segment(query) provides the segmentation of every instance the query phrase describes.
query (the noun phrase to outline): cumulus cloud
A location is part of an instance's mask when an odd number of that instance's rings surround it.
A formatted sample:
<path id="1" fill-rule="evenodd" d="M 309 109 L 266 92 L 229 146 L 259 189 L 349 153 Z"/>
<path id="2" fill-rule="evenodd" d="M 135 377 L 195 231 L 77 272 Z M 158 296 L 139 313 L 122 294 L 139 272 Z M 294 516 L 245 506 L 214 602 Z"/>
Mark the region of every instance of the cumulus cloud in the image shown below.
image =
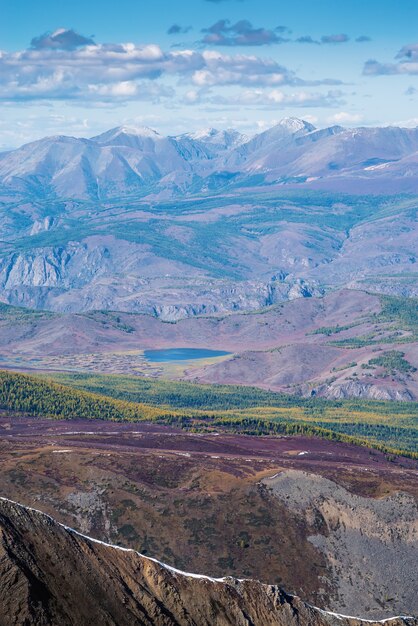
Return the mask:
<path id="1" fill-rule="evenodd" d="M 374 59 L 370 59 L 365 62 L 363 69 L 363 75 L 386 75 L 400 73 L 396 71 L 396 65 L 392 63 L 383 64 Z"/>
<path id="2" fill-rule="evenodd" d="M 91 45 L 95 45 L 94 40 L 90 37 L 86 37 L 78 33 L 72 29 L 58 29 L 52 33 L 48 32 L 32 39 L 31 44 L 31 48 L 36 50 L 51 49 L 74 50 L 80 47 Z"/>
<path id="3" fill-rule="evenodd" d="M 269 86 L 273 87 L 289 85 L 300 86 L 331 85 L 338 85 L 342 82 L 338 80 L 326 79 L 315 81 L 307 81 L 300 78 L 293 72 L 271 59 L 262 58 L 252 55 L 228 55 L 212 50 L 202 52 L 202 56 L 205 66 L 192 73 L 192 81 L 198 88 L 205 87 L 235 85 L 259 87 L 260 86 Z"/>
<path id="4" fill-rule="evenodd" d="M 350 124 L 351 123 L 357 123 L 362 122 L 363 116 L 359 114 L 355 114 L 343 111 L 341 111 L 328 118 L 328 123 L 335 123 L 339 124 L 344 123 Z"/>
<path id="5" fill-rule="evenodd" d="M 358 36 L 355 40 L 357 43 L 361 43 L 370 42 L 371 40 L 371 38 L 370 37 L 365 35 L 360 35 L 362 36 Z"/>
<path id="6" fill-rule="evenodd" d="M 403 46 L 395 57 L 395 62 L 387 62 L 383 63 L 373 59 L 368 60 L 365 64 L 363 70 L 363 74 L 368 75 L 394 75 L 398 74 L 409 75 L 418 75 L 418 43 Z"/>
<path id="7" fill-rule="evenodd" d="M 410 44 L 402 47 L 398 53 L 395 58 L 400 59 L 406 61 L 418 61 L 418 43 Z"/>
<path id="8" fill-rule="evenodd" d="M 205 89 L 216 86 L 238 85 L 245 87 L 265 87 L 335 85 L 341 82 L 330 79 L 319 81 L 305 81 L 290 70 L 271 59 L 245 54 L 225 54 L 215 50 L 196 51 L 188 49 L 164 51 L 155 43 L 141 46 L 130 43 L 89 44 L 75 48 L 53 47 L 43 46 L 15 52 L 0 52 L 0 101 L 5 102 L 32 100 L 60 100 L 106 102 L 139 99 L 158 100 L 175 96 L 172 88 L 165 87 L 171 77 L 177 78 L 182 89 L 188 86 L 192 89 Z"/>
<path id="9" fill-rule="evenodd" d="M 174 24 L 167 30 L 167 34 L 171 35 L 178 34 L 186 34 L 193 28 L 190 26 L 183 27 L 178 24 Z"/>
<path id="10" fill-rule="evenodd" d="M 106 102 L 116 102 L 121 101 L 125 102 L 129 100 L 148 100 L 154 103 L 166 98 L 172 98 L 176 95 L 173 88 L 161 85 L 155 82 L 151 83 L 139 83 L 135 81 L 122 81 L 117 83 L 105 84 L 92 84 L 88 85 L 87 97 Z"/>
<path id="11" fill-rule="evenodd" d="M 418 62 L 389 63 L 382 63 L 372 59 L 366 62 L 363 69 L 363 74 L 368 76 L 379 75 L 381 76 L 386 75 L 394 75 L 398 74 L 411 75 L 418 75 Z"/>
<path id="12" fill-rule="evenodd" d="M 288 41 L 280 35 L 287 29 L 281 25 L 274 29 L 256 28 L 247 20 L 241 20 L 233 24 L 228 20 L 223 19 L 218 21 L 208 28 L 202 30 L 205 35 L 202 41 L 205 44 L 209 44 L 215 46 L 257 46 L 284 43 L 283 42 Z"/>
<path id="13" fill-rule="evenodd" d="M 342 34 L 323 35 L 321 38 L 321 42 L 324 44 L 336 44 L 345 43 L 349 41 L 349 36 L 346 34 L 340 33 Z"/>
<path id="14" fill-rule="evenodd" d="M 101 98 L 106 92 L 109 98 L 112 93 L 122 96 L 124 91 L 127 96 L 132 96 L 134 92 L 132 81 L 154 80 L 165 74 L 190 74 L 205 65 L 201 54 L 188 51 L 164 53 L 158 45 L 137 46 L 129 44 L 105 44 L 85 47 L 74 50 L 53 49 L 29 50 L 13 53 L 0 53 L 0 96 L 3 100 L 12 99 L 66 99 Z M 142 90 L 136 90 L 137 95 Z"/>
<path id="15" fill-rule="evenodd" d="M 396 121 L 393 122 L 389 125 L 404 128 L 418 128 L 418 117 L 414 117 L 406 120 Z"/>

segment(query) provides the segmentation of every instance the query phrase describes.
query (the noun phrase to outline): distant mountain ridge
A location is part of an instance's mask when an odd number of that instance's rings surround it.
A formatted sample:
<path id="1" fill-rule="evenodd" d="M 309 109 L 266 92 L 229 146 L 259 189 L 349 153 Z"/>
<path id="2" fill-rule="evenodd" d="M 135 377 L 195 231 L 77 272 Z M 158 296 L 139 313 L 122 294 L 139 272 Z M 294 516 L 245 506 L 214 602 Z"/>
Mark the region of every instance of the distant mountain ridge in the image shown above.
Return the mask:
<path id="1" fill-rule="evenodd" d="M 127 196 L 163 193 L 168 197 L 205 191 L 209 180 L 211 190 L 225 188 L 225 179 L 236 185 L 290 185 L 347 191 L 353 185 L 358 184 L 362 192 L 377 192 L 384 181 L 386 192 L 412 192 L 417 188 L 418 172 L 418 129 L 389 127 L 344 129 L 340 126 L 318 129 L 308 122 L 294 118 L 289 118 L 250 139 L 233 129 L 222 131 L 211 129 L 166 137 L 149 128 L 121 126 L 89 139 L 62 136 L 48 137 L 0 155 L 0 188 L 23 191 L 36 198 L 51 194 L 58 198 L 91 199 L 113 199 Z"/>

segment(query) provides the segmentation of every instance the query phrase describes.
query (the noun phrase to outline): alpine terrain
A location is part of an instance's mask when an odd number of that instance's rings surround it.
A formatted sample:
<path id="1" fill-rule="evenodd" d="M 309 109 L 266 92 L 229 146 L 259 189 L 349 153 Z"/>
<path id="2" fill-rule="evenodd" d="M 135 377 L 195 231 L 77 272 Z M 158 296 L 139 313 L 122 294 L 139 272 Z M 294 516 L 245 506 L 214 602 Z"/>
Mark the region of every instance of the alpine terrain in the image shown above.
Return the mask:
<path id="1" fill-rule="evenodd" d="M 322 295 L 332 289 L 348 287 L 401 296 L 417 296 L 417 223 L 418 129 L 390 128 L 345 129 L 339 126 L 320 129 L 293 117 L 249 139 L 235 131 L 210 130 L 167 138 L 148 128 L 119 127 L 87 140 L 64 136 L 48 137 L 0 155 L 0 285 L 2 302 L 62 312 L 102 309 L 146 313 L 169 319 L 219 312 L 256 309 L 288 299 Z"/>
<path id="2" fill-rule="evenodd" d="M 94 623 L 106 625 L 189 626 L 237 625 L 272 626 L 362 626 L 367 623 L 376 625 L 383 622 L 368 622 L 325 612 L 303 603 L 299 598 L 287 595 L 276 586 L 263 585 L 255 581 L 229 578 L 216 579 L 182 572 L 135 552 L 100 543 L 58 524 L 44 514 L 3 499 L 0 503 L 0 616 L 2 623 L 28 624 L 32 625 L 57 624 L 64 626 Z M 384 621 L 388 626 L 417 626 L 417 619 L 400 617 Z"/>
<path id="3" fill-rule="evenodd" d="M 185 0 L 59 2 L 55 0 L 0 2 L 0 626 L 418 626 L 418 85 L 417 2 L 385 2 Z"/>

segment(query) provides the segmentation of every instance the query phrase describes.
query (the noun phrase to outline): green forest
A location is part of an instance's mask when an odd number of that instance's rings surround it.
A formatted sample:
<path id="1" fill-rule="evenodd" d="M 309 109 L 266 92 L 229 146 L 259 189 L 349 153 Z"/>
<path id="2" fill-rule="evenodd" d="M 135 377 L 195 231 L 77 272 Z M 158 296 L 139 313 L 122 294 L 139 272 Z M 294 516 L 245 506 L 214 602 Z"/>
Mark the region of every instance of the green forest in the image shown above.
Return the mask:
<path id="1" fill-rule="evenodd" d="M 391 454 L 402 454 L 418 459 L 418 407 L 416 403 L 396 403 L 358 400 L 330 401 L 318 398 L 299 398 L 248 387 L 221 385 L 212 386 L 114 375 L 62 374 L 47 377 L 0 371 L 0 409 L 9 413 L 56 419 L 93 419 L 119 421 L 146 421 L 164 423 L 195 430 L 224 429 L 254 435 L 283 434 L 302 434 L 355 443 L 378 449 Z"/>

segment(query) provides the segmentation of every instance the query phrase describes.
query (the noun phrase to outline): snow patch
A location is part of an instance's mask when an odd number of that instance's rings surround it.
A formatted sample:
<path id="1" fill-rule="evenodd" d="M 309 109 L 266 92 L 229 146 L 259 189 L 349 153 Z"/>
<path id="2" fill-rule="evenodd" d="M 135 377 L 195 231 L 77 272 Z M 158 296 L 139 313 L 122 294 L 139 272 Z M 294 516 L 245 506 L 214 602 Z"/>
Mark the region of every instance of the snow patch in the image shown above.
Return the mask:
<path id="1" fill-rule="evenodd" d="M 374 620 L 364 619 L 352 616 L 348 616 L 324 610 L 314 606 L 310 605 L 313 608 L 318 611 L 322 614 L 327 616 L 331 616 L 341 620 L 357 620 L 362 619 L 360 620 L 366 623 L 377 624 L 385 624 L 394 620 L 399 619 L 406 620 L 415 619 L 411 616 L 399 616 L 383 619 L 385 620 Z"/>
<path id="2" fill-rule="evenodd" d="M 135 554 L 141 557 L 142 559 L 156 563 L 165 569 L 177 575 L 185 576 L 190 578 L 206 580 L 217 583 L 222 582 L 227 582 L 231 577 L 214 578 L 206 575 L 202 575 L 183 571 L 168 565 L 154 558 L 146 556 L 137 551 L 101 541 L 79 532 L 73 528 L 57 521 L 51 516 L 35 508 L 23 505 L 13 500 L 4 497 L 0 497 L 0 501 L 8 502 L 24 510 L 27 510 L 38 514 L 47 518 L 57 525 L 63 528 L 70 533 L 83 538 L 92 543 L 102 545 L 115 550 L 123 552 Z M 238 579 L 241 583 L 244 579 Z"/>
<path id="3" fill-rule="evenodd" d="M 154 558 L 145 556 L 139 552 L 132 549 L 125 548 L 101 541 L 85 535 L 66 525 L 59 523 L 51 516 L 39 510 L 32 507 L 25 506 L 13 500 L 0 496 L 0 501 L 8 502 L 24 510 L 31 511 L 44 517 L 50 520 L 55 524 L 63 528 L 70 533 L 87 540 L 92 543 L 102 545 L 114 550 L 138 555 L 143 559 L 157 564 L 173 574 L 190 578 L 208 581 L 214 583 L 228 583 L 232 577 L 215 578 L 205 575 L 197 574 L 183 571 L 168 565 Z M 392 621 L 401 619 L 406 620 L 415 619 L 411 616 L 397 616 L 376 621 L 354 617 L 323 610 L 312 605 L 307 605 L 326 616 L 331 616 L 341 620 L 347 619 L 356 620 L 360 620 L 366 623 L 386 624 Z M 243 582 L 245 579 L 231 579 L 239 582 Z"/>

